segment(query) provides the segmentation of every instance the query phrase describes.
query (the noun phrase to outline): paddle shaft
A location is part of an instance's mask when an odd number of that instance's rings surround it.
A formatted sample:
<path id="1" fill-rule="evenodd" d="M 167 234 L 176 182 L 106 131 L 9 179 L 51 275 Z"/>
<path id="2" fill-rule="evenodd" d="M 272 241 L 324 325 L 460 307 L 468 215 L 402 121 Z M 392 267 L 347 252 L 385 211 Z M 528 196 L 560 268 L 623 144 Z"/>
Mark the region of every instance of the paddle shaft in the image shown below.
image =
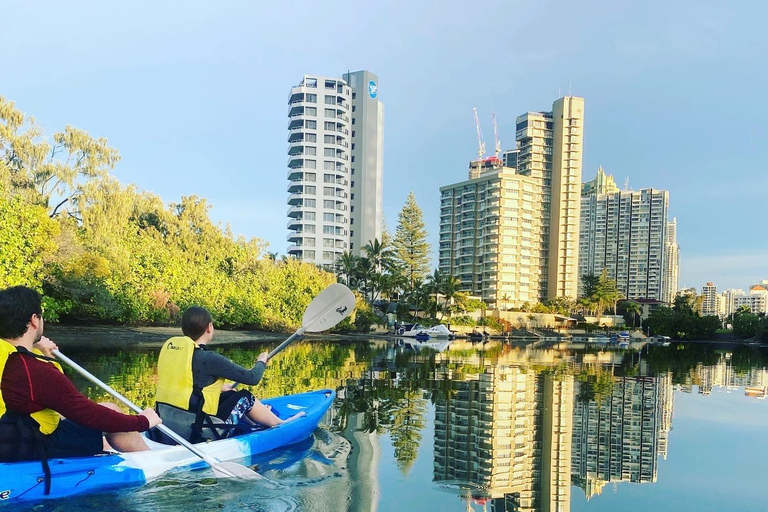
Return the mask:
<path id="1" fill-rule="evenodd" d="M 79 365 L 57 350 L 52 350 L 55 356 L 69 365 L 90 381 L 98 386 L 132 410 L 139 414 L 144 411 L 111 387 L 103 382 Z M 162 424 L 158 424 L 157 428 L 180 445 L 186 448 L 211 466 L 224 473 L 236 478 L 236 476 L 224 468 L 219 467 L 219 463 L 198 449 L 182 437 L 169 428 Z"/>
<path id="2" fill-rule="evenodd" d="M 300 327 L 297 331 L 279 345 L 268 354 L 268 360 L 273 358 L 277 354 L 287 347 L 291 343 L 303 335 L 305 331 L 305 327 Z"/>

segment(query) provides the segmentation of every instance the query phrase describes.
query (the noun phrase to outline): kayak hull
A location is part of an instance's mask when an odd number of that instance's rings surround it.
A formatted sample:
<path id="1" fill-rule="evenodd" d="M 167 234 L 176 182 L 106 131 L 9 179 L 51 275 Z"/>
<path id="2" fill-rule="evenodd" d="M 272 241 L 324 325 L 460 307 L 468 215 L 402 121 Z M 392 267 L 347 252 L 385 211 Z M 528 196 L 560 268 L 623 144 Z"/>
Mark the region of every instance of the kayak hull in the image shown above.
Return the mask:
<path id="1" fill-rule="evenodd" d="M 207 464 L 182 446 L 169 446 L 147 441 L 150 451 L 48 460 L 51 471 L 51 484 L 50 493 L 46 495 L 42 464 L 38 461 L 11 463 L 0 463 L 0 506 L 29 501 L 65 497 L 102 492 L 118 488 L 143 485 L 170 471 L 183 471 L 207 468 Z M 239 436 L 196 445 L 202 451 L 220 461 L 243 459 L 302 441 L 312 434 L 335 398 L 334 390 L 327 389 L 317 391 L 262 400 L 264 404 L 269 404 L 277 415 L 285 418 L 303 411 L 306 415 L 275 427 L 249 433 Z"/>

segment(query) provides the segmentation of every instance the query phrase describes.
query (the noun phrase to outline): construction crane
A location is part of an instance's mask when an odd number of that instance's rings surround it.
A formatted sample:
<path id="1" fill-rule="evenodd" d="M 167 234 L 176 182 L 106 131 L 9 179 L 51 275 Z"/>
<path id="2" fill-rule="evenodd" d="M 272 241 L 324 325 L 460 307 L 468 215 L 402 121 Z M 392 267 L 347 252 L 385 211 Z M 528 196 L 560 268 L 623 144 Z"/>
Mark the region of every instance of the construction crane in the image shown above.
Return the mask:
<path id="1" fill-rule="evenodd" d="M 496 117 L 494 111 L 492 115 L 493 121 L 494 132 L 495 142 L 495 156 L 498 161 L 501 151 L 501 143 L 498 136 L 498 131 Z"/>
<path id="2" fill-rule="evenodd" d="M 473 107 L 474 118 L 475 120 L 479 146 L 478 153 L 478 161 L 482 161 L 485 154 L 486 148 L 484 140 L 483 142 L 483 137 L 478 116 L 477 109 Z"/>

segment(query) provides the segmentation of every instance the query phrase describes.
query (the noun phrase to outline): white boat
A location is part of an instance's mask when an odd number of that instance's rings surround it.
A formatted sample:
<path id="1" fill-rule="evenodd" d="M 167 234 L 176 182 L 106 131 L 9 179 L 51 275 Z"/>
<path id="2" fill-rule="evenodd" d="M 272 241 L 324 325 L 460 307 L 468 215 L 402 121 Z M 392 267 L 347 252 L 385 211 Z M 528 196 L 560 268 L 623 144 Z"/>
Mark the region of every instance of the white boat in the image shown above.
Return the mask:
<path id="1" fill-rule="evenodd" d="M 412 337 L 414 338 L 418 336 L 423 338 L 430 337 L 453 337 L 454 335 L 443 323 L 429 328 L 423 326 L 419 324 L 403 324 L 398 328 L 397 333 L 398 336 L 408 337 Z"/>
<path id="2" fill-rule="evenodd" d="M 420 341 L 416 339 L 412 340 L 408 339 L 401 340 L 402 345 L 408 347 L 417 352 L 427 349 L 433 350 L 437 352 L 444 352 L 454 341 L 449 339 L 444 339 L 437 341 Z"/>

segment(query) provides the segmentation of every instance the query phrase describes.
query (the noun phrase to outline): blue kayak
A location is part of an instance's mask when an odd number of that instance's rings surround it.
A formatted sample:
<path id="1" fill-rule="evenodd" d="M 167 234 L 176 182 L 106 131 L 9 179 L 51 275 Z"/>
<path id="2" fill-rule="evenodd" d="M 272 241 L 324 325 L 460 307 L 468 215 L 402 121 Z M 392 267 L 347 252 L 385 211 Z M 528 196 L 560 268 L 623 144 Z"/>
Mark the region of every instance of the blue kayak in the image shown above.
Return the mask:
<path id="1" fill-rule="evenodd" d="M 0 506 L 29 501 L 96 493 L 129 486 L 139 486 L 158 478 L 169 471 L 194 470 L 208 468 L 206 463 L 182 446 L 170 446 L 146 441 L 152 450 L 140 452 L 108 454 L 86 457 L 49 460 L 51 472 L 51 489 L 48 495 L 44 495 L 44 476 L 41 463 L 37 461 L 10 463 L 0 463 Z M 290 417 L 304 410 L 305 415 L 272 428 L 260 430 L 233 437 L 196 445 L 201 451 L 220 461 L 237 460 L 263 453 L 307 439 L 315 430 L 335 398 L 335 391 L 328 389 L 267 399 L 262 402 L 268 404 L 279 417 Z"/>

